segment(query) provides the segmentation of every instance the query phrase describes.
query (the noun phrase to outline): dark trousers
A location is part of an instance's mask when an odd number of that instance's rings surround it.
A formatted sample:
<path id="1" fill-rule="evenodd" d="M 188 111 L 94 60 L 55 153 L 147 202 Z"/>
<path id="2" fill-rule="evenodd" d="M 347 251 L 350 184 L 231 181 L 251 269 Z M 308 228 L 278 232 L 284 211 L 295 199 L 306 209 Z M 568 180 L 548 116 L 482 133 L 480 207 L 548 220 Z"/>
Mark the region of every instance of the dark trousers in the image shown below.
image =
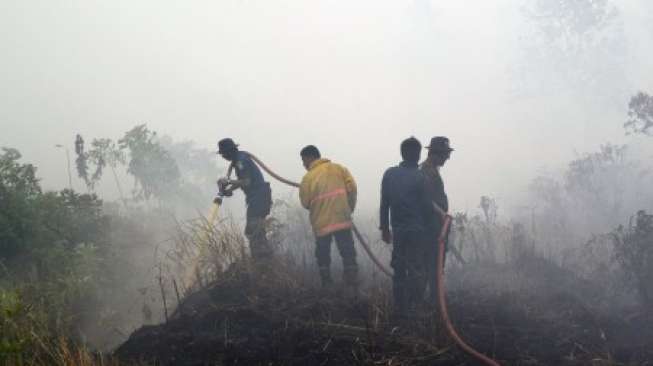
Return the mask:
<path id="1" fill-rule="evenodd" d="M 423 294 L 424 284 L 425 245 L 426 240 L 424 231 L 413 231 L 411 232 L 395 232 L 394 235 L 391 265 L 394 271 L 393 280 L 393 289 L 395 305 L 398 312 L 405 314 L 409 307 L 416 304 L 420 301 Z"/>
<path id="2" fill-rule="evenodd" d="M 330 282 L 331 246 L 332 239 L 334 238 L 338 249 L 343 261 L 344 277 L 345 282 L 355 282 L 357 274 L 356 252 L 354 246 L 354 242 L 351 229 L 345 229 L 322 236 L 316 238 L 316 248 L 315 252 L 323 283 L 326 284 Z"/>
<path id="3" fill-rule="evenodd" d="M 437 282 L 437 267 L 439 247 L 439 239 L 441 227 L 435 227 L 428 231 L 425 243 L 424 257 L 425 279 L 425 289 L 428 289 L 429 296 L 428 297 L 429 302 L 433 304 L 437 304 L 438 289 Z M 446 253 L 448 249 L 448 237 L 449 231 L 445 236 L 445 255 L 443 263 L 443 270 L 446 260 Z"/>
<path id="4" fill-rule="evenodd" d="M 260 193 L 247 195 L 247 218 L 245 230 L 245 235 L 249 242 L 252 259 L 257 260 L 271 257 L 273 254 L 273 250 L 266 236 L 266 217 L 270 214 L 271 208 L 271 192 L 268 184 L 261 187 Z"/>
<path id="5" fill-rule="evenodd" d="M 245 235 L 249 242 L 251 255 L 254 260 L 257 260 L 272 257 L 273 251 L 266 235 L 266 217 L 248 216 L 245 229 Z"/>
<path id="6" fill-rule="evenodd" d="M 438 289 L 437 284 L 437 269 L 438 247 L 437 239 L 435 240 L 428 240 L 426 244 L 424 259 L 425 277 L 425 289 L 428 289 L 428 299 L 430 303 L 435 304 L 437 300 L 437 293 Z"/>

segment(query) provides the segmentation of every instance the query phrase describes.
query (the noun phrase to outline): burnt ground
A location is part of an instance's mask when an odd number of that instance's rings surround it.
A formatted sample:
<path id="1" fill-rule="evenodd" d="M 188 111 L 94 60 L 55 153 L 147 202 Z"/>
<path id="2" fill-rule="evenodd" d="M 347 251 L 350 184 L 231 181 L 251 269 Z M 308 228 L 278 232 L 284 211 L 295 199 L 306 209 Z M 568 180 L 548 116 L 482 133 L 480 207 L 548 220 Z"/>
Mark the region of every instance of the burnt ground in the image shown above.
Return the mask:
<path id="1" fill-rule="evenodd" d="M 120 360 L 143 362 L 159 365 L 474 365 L 476 361 L 464 354 L 448 340 L 435 315 L 424 305 L 415 319 L 398 321 L 390 321 L 387 286 L 366 290 L 357 300 L 347 299 L 335 290 L 329 292 L 298 286 L 290 276 L 275 274 L 255 275 L 243 270 L 231 270 L 222 280 L 186 298 L 167 324 L 141 327 L 114 353 Z M 653 319 L 640 312 L 618 313 L 595 310 L 580 294 L 565 290 L 551 291 L 531 286 L 532 291 L 500 292 L 485 291 L 473 286 L 456 286 L 448 295 L 449 310 L 454 323 L 463 337 L 478 350 L 493 357 L 505 365 L 653 365 Z"/>

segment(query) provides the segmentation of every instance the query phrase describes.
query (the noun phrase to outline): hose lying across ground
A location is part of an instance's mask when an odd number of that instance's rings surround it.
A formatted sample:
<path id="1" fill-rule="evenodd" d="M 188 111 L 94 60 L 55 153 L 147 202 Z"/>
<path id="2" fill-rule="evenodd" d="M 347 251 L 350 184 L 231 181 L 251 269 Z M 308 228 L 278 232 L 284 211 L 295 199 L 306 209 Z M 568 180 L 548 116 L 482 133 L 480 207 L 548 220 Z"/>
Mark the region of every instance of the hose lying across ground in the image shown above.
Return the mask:
<path id="1" fill-rule="evenodd" d="M 446 234 L 451 224 L 452 219 L 450 215 L 446 214 L 445 213 L 443 226 L 438 239 L 437 275 L 438 301 L 440 314 L 444 322 L 448 333 L 453 340 L 457 343 L 460 348 L 486 365 L 493 366 L 499 366 L 499 363 L 477 351 L 470 346 L 459 336 L 450 319 L 445 297 L 444 280 L 444 270 L 445 250 Z"/>
<path id="2" fill-rule="evenodd" d="M 445 247 L 447 233 L 451 224 L 452 219 L 450 215 L 443 211 L 434 203 L 434 207 L 444 217 L 444 222 L 438 238 L 437 279 L 439 312 L 445 324 L 447 331 L 452 339 L 457 343 L 459 347 L 472 356 L 486 365 L 493 366 L 499 366 L 499 363 L 475 350 L 470 346 L 459 336 L 452 323 L 449 317 L 446 302 L 444 284 L 444 269 Z M 392 277 L 392 273 L 383 265 L 373 253 L 355 225 L 353 225 L 353 231 L 361 245 L 371 259 L 384 274 Z M 268 167 L 259 159 L 251 153 L 245 153 L 255 162 L 270 175 L 279 181 L 290 186 L 299 187 L 298 183 L 286 179 L 278 175 Z"/>

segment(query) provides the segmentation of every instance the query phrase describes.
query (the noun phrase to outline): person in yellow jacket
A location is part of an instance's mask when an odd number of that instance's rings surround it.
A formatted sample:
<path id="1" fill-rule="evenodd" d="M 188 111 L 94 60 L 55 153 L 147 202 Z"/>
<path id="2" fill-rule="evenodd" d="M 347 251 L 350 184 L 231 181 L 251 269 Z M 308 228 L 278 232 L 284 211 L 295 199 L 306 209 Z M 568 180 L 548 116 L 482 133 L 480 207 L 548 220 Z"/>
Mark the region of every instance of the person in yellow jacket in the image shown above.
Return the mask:
<path id="1" fill-rule="evenodd" d="M 357 189 L 354 179 L 346 168 L 321 157 L 319 150 L 313 144 L 303 148 L 300 153 L 304 167 L 308 170 L 301 182 L 299 192 L 301 203 L 310 213 L 310 221 L 316 237 L 316 256 L 323 288 L 332 285 L 330 270 L 331 259 L 330 255 L 332 238 L 334 238 L 343 261 L 343 279 L 346 285 L 350 286 L 356 291 L 358 271 L 352 231 L 352 213 L 356 205 Z"/>

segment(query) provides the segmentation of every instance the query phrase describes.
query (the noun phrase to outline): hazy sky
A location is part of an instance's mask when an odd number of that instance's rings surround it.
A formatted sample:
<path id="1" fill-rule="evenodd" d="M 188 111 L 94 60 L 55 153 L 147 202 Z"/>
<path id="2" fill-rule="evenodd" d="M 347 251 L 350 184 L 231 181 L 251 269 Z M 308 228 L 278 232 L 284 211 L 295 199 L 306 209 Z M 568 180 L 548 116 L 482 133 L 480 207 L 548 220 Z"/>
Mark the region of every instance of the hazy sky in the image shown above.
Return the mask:
<path id="1" fill-rule="evenodd" d="M 356 1 L 259 0 L 209 1 L 58 1 L 0 0 L 0 145 L 21 149 L 26 160 L 37 165 L 47 188 L 62 188 L 67 184 L 64 153 L 53 146 L 61 142 L 72 146 L 74 135 L 116 138 L 139 122 L 178 140 L 195 140 L 199 146 L 214 149 L 218 138 L 230 136 L 288 176 L 299 179 L 303 171 L 297 153 L 305 144 L 316 144 L 325 155 L 349 167 L 361 185 L 360 197 L 363 203 L 375 207 L 382 170 L 399 161 L 398 143 L 412 134 L 426 143 L 434 135 L 448 135 L 456 149 L 443 174 L 455 210 L 476 208 L 479 195 L 490 194 L 507 203 L 541 169 L 555 170 L 579 153 L 595 150 L 603 142 L 628 142 L 622 128 L 629 96 L 638 90 L 653 92 L 653 8 L 648 0 L 612 1 L 619 11 L 612 34 L 616 44 L 600 57 L 584 54 L 570 61 L 538 50 L 542 45 L 532 38 L 538 31 L 524 10 L 541 0 L 413 1 L 360 0 Z M 568 84 L 558 75 L 573 74 L 579 65 L 588 73 L 606 75 L 591 87 Z M 639 146 L 653 145 L 653 141 L 640 139 Z"/>

